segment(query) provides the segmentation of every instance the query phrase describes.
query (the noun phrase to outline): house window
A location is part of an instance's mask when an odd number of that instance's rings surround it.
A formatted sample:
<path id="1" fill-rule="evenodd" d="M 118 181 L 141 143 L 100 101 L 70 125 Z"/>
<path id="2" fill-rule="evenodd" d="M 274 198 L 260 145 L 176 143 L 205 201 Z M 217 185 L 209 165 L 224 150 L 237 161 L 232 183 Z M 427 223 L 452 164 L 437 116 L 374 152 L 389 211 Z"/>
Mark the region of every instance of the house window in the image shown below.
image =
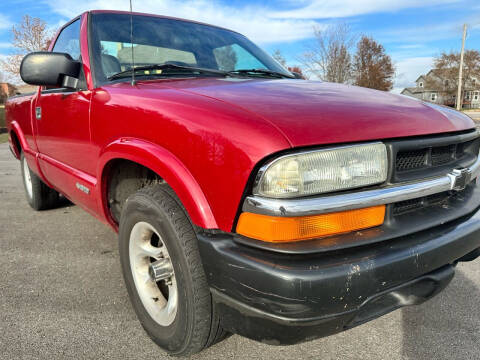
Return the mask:
<path id="1" fill-rule="evenodd" d="M 473 100 L 476 101 L 478 101 L 479 100 L 480 92 L 476 91 L 475 90 Z"/>
<path id="2" fill-rule="evenodd" d="M 471 93 L 472 92 L 468 91 L 466 92 L 465 93 L 465 100 L 470 100 L 471 98 Z"/>
<path id="3" fill-rule="evenodd" d="M 419 87 L 423 87 L 423 82 L 419 82 Z"/>
<path id="4" fill-rule="evenodd" d="M 431 101 L 434 102 L 437 100 L 437 94 L 436 93 L 432 93 L 431 96 Z"/>

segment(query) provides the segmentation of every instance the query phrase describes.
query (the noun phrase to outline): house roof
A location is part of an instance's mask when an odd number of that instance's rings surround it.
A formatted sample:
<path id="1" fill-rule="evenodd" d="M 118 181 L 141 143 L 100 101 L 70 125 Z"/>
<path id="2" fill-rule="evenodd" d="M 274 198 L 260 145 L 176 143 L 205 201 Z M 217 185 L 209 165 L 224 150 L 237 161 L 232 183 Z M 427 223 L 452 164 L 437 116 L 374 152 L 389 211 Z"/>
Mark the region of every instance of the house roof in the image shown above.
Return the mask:
<path id="1" fill-rule="evenodd" d="M 15 93 L 15 92 L 17 88 L 12 84 L 5 82 L 0 82 L 0 96 L 10 96 Z"/>
<path id="2" fill-rule="evenodd" d="M 28 93 L 34 92 L 36 91 L 38 87 L 34 85 L 30 85 L 26 84 L 17 87 L 17 93 L 23 94 Z"/>
<path id="3" fill-rule="evenodd" d="M 408 91 L 413 94 L 419 93 L 430 92 L 438 92 L 437 90 L 433 90 L 421 87 L 407 87 L 401 92 L 403 93 L 404 91 Z"/>
<path id="4" fill-rule="evenodd" d="M 421 75 L 414 81 L 417 82 L 421 79 L 423 79 L 421 78 L 425 79 L 425 76 L 423 75 Z"/>
<path id="5" fill-rule="evenodd" d="M 436 78 L 437 81 L 442 81 L 444 80 L 442 76 L 440 76 L 438 69 L 431 69 L 427 74 L 423 74 L 418 77 L 415 81 L 416 84 L 421 80 L 427 81 L 429 77 L 430 78 Z M 422 87 L 409 87 L 411 88 L 406 88 L 400 93 L 403 93 L 407 91 L 413 94 L 423 93 L 428 92 L 438 92 L 439 90 L 430 89 Z M 471 81 L 467 80 L 467 82 L 463 88 L 466 91 L 476 91 L 478 86 L 477 84 L 473 85 Z"/>

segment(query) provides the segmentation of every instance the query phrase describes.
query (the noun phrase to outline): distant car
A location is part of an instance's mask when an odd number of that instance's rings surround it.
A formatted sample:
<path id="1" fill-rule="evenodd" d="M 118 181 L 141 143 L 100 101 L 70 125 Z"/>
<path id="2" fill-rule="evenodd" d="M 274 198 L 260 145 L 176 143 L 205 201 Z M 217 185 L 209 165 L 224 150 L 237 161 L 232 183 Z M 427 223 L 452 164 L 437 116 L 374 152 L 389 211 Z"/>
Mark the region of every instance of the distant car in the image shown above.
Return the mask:
<path id="1" fill-rule="evenodd" d="M 298 79 L 239 33 L 204 24 L 159 16 L 108 11 L 88 11 L 62 27 L 49 52 L 32 53 L 24 58 L 20 74 L 26 83 L 40 86 L 34 94 L 9 99 L 6 106 L 11 151 L 20 160 L 27 201 L 36 211 L 55 207 L 61 194 L 119 232 L 119 247 L 124 279 L 134 308 L 146 332 L 159 346 L 175 356 L 196 353 L 234 332 L 269 344 L 292 344 L 343 331 L 404 306 L 422 303 L 442 290 L 452 279 L 456 262 L 477 259 L 480 245 L 479 135 L 470 119 L 459 112 L 400 96 L 356 87 Z"/>

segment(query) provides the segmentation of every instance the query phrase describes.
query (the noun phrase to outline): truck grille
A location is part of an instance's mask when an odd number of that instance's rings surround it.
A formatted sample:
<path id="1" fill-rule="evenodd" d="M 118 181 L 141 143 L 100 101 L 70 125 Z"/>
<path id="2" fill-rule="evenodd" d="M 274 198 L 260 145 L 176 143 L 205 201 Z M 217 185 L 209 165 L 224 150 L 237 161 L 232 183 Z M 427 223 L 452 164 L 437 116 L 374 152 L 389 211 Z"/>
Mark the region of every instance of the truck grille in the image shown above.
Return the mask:
<path id="1" fill-rule="evenodd" d="M 440 193 L 424 197 L 404 201 L 393 204 L 393 216 L 401 215 L 410 212 L 436 205 L 441 206 L 447 206 L 451 200 L 463 198 L 472 192 L 472 188 L 476 185 L 472 184 L 464 190 L 459 192 L 448 192 Z"/>
<path id="2" fill-rule="evenodd" d="M 407 171 L 413 169 L 419 169 L 425 167 L 427 162 L 427 150 L 426 149 L 422 150 L 412 151 L 408 151 L 402 152 L 397 154 L 396 163 L 396 171 Z"/>
<path id="3" fill-rule="evenodd" d="M 443 176 L 455 168 L 462 168 L 467 167 L 476 161 L 479 153 L 480 143 L 480 139 L 475 131 L 470 133 L 440 137 L 435 137 L 416 140 L 393 141 L 389 144 L 392 154 L 393 163 L 390 182 L 392 183 L 410 181 L 414 181 L 439 176 Z"/>
<path id="4" fill-rule="evenodd" d="M 413 151 L 405 151 L 397 153 L 396 164 L 396 170 L 400 172 L 419 169 L 423 169 L 450 164 L 455 162 L 457 160 L 461 160 L 465 155 L 463 144 L 453 144 L 451 145 L 427 148 Z"/>

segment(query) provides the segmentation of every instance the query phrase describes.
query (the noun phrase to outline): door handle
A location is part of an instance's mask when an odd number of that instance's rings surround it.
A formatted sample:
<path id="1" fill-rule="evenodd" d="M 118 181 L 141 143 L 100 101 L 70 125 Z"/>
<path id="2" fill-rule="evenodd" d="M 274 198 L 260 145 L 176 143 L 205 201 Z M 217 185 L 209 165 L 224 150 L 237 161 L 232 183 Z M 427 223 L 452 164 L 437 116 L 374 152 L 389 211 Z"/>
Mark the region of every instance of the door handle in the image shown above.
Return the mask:
<path id="1" fill-rule="evenodd" d="M 42 115 L 41 107 L 36 107 L 35 110 L 36 119 L 39 120 L 41 119 Z"/>

